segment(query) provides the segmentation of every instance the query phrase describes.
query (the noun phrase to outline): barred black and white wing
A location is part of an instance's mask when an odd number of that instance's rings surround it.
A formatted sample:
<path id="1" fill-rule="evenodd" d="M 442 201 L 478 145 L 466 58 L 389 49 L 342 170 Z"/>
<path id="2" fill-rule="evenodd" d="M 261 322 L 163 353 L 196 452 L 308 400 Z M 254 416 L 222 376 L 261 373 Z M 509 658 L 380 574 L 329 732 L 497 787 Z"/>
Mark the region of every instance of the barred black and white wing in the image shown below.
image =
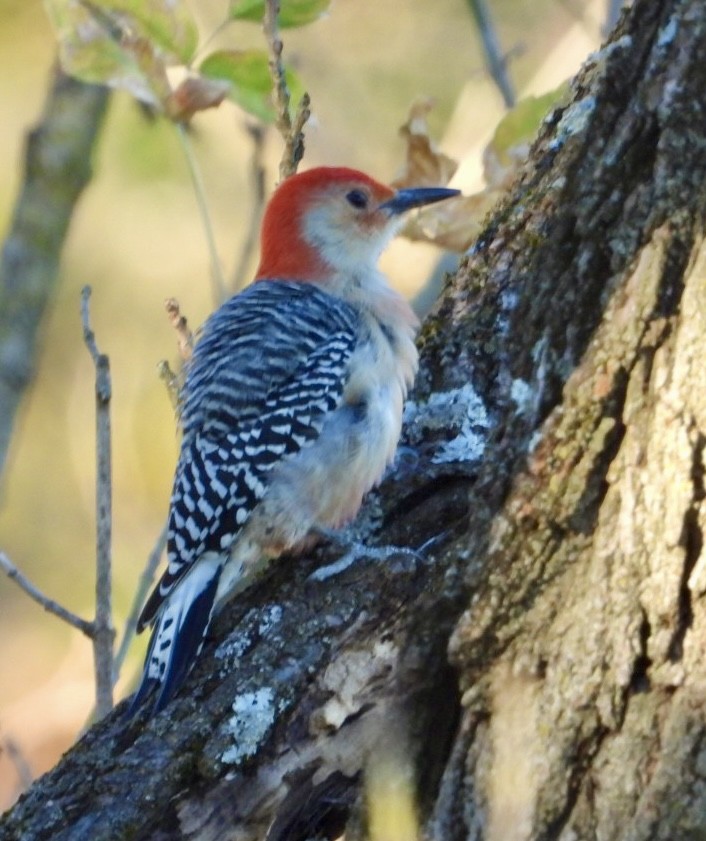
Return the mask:
<path id="1" fill-rule="evenodd" d="M 168 534 L 168 568 L 142 610 L 138 630 L 154 624 L 143 680 L 131 708 L 137 708 L 156 682 L 162 686 L 157 702 L 157 710 L 174 694 L 200 648 L 211 617 L 220 576 L 233 544 L 268 489 L 268 478 L 274 467 L 316 441 L 327 417 L 341 405 L 349 361 L 359 333 L 357 313 L 351 306 L 311 285 L 281 281 L 261 281 L 226 302 L 205 324 L 186 377 L 181 412 L 183 439 L 171 500 Z"/>

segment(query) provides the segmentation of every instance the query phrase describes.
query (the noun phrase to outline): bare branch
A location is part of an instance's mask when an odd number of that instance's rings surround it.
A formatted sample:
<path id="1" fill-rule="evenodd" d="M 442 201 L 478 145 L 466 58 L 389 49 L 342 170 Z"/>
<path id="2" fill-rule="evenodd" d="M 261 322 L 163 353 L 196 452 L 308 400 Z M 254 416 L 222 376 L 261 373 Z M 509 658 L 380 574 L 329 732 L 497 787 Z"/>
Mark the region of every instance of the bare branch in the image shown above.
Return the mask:
<path id="1" fill-rule="evenodd" d="M 0 752 L 5 752 L 8 758 L 15 769 L 19 782 L 21 791 L 24 791 L 31 786 L 35 778 L 29 763 L 20 747 L 11 736 L 6 736 L 0 743 Z"/>
<path id="2" fill-rule="evenodd" d="M 4 552 L 0 551 L 0 565 L 10 579 L 14 580 L 24 592 L 44 609 L 76 628 L 90 639 L 94 639 L 94 626 L 92 622 L 85 620 L 66 609 L 39 591 L 10 560 Z"/>
<path id="3" fill-rule="evenodd" d="M 280 166 L 280 174 L 282 178 L 288 177 L 296 172 L 298 165 L 304 156 L 304 138 L 303 129 L 310 116 L 310 98 L 308 93 L 304 93 L 297 109 L 290 133 L 285 139 L 285 149 Z"/>
<path id="4" fill-rule="evenodd" d="M 140 612 L 149 591 L 152 586 L 159 562 L 167 542 L 167 526 L 166 522 L 150 553 L 142 573 L 125 625 L 125 629 L 112 665 L 116 683 L 129 648 L 137 630 L 137 621 L 140 617 Z"/>
<path id="5" fill-rule="evenodd" d="M 14 209 L 0 257 L 0 474 L 4 464 L 11 437 L 14 418 L 21 399 L 33 373 L 37 331 L 48 301 L 52 298 L 57 282 L 59 256 L 75 204 L 91 175 L 90 152 L 100 128 L 108 97 L 106 88 L 70 79 L 57 69 L 52 69 L 50 83 L 51 87 L 38 124 L 27 137 L 22 188 Z"/>
<path id="6" fill-rule="evenodd" d="M 177 344 L 180 358 L 184 364 L 190 360 L 193 351 L 194 339 L 193 333 L 189 327 L 186 317 L 181 314 L 179 302 L 176 298 L 167 298 L 165 302 L 165 308 L 170 322 L 177 334 Z M 158 363 L 158 371 L 160 379 L 164 381 L 172 404 L 175 409 L 179 406 L 180 393 L 183 383 L 183 368 L 176 373 L 171 367 L 167 360 L 163 360 Z"/>
<path id="7" fill-rule="evenodd" d="M 181 313 L 179 303 L 176 298 L 169 298 L 165 300 L 164 306 L 171 324 L 177 333 L 178 341 L 178 348 L 181 359 L 186 362 L 191 358 L 193 352 L 194 340 L 193 333 L 189 327 L 186 317 Z"/>
<path id="8" fill-rule="evenodd" d="M 479 31 L 482 41 L 489 73 L 502 94 L 505 106 L 509 109 L 515 105 L 516 99 L 512 84 L 507 73 L 507 60 L 502 51 L 493 23 L 489 8 L 484 0 L 468 0 L 471 11 Z"/>
<path id="9" fill-rule="evenodd" d="M 132 640 L 135 635 L 140 612 L 148 592 L 153 583 L 158 565 L 167 541 L 167 525 L 165 524 L 149 556 L 132 603 L 121 641 L 113 662 L 114 683 L 116 682 Z M 177 298 L 167 298 L 165 302 L 165 309 L 171 324 L 177 334 L 177 343 L 180 357 L 183 362 L 188 362 L 193 352 L 194 338 L 187 319 L 181 312 Z M 175 373 L 167 360 L 163 360 L 158 365 L 159 377 L 165 382 L 172 404 L 177 408 L 182 384 L 181 373 Z"/>
<path id="10" fill-rule="evenodd" d="M 244 287 L 248 279 L 246 275 L 258 243 L 258 237 L 265 204 L 266 195 L 265 182 L 266 169 L 264 163 L 264 149 L 265 129 L 259 124 L 251 123 L 246 125 L 246 129 L 253 141 L 253 148 L 250 165 L 250 169 L 253 186 L 254 201 L 252 210 L 250 214 L 250 223 L 241 248 L 240 255 L 233 273 L 231 287 L 235 292 Z"/>
<path id="11" fill-rule="evenodd" d="M 178 137 L 181 143 L 190 173 L 207 241 L 211 263 L 211 277 L 215 304 L 220 304 L 225 298 L 225 282 L 216 244 L 202 178 L 187 133 L 188 129 L 182 122 L 176 125 Z"/>
<path id="12" fill-rule="evenodd" d="M 139 616 L 147 594 L 153 584 L 157 567 L 167 542 L 167 525 L 165 524 L 153 547 L 141 576 L 125 625 L 123 636 L 114 659 L 113 670 L 116 682 L 130 645 L 135 635 Z"/>
<path id="13" fill-rule="evenodd" d="M 165 524 L 149 556 L 132 603 L 120 644 L 113 663 L 114 683 L 116 681 L 132 640 L 135 635 L 140 612 L 148 592 L 153 583 L 156 570 L 167 541 L 167 525 Z M 165 309 L 171 324 L 177 334 L 177 343 L 180 357 L 183 362 L 188 362 L 193 352 L 194 340 L 193 333 L 189 327 L 187 318 L 181 313 L 179 302 L 176 298 L 167 298 L 165 302 Z M 180 374 L 174 372 L 166 359 L 158 364 L 159 376 L 165 382 L 173 406 L 178 406 L 182 378 Z"/>
<path id="14" fill-rule="evenodd" d="M 290 98 L 282 59 L 283 43 L 279 36 L 278 18 L 280 9 L 280 0 L 265 0 L 265 9 L 263 23 L 263 28 L 271 58 L 269 63 L 273 86 L 273 99 L 276 112 L 276 126 L 285 139 L 287 135 L 291 130 L 291 120 L 289 112 Z"/>
<path id="15" fill-rule="evenodd" d="M 279 36 L 278 18 L 280 7 L 279 0 L 266 0 L 263 28 L 270 55 L 269 65 L 273 84 L 273 98 L 276 111 L 276 125 L 285 142 L 285 147 L 279 168 L 280 181 L 295 173 L 304 153 L 304 141 L 303 128 L 310 115 L 310 97 L 304 93 L 293 122 L 289 114 L 290 98 L 282 57 L 283 43 Z"/>
<path id="16" fill-rule="evenodd" d="M 96 373 L 95 385 L 96 401 L 96 453 L 97 465 L 96 488 L 96 613 L 93 628 L 94 659 L 96 686 L 96 713 L 100 719 L 113 708 L 113 659 L 112 652 L 115 635 L 112 621 L 111 541 L 112 519 L 110 399 L 112 391 L 108 356 L 98 350 L 94 333 L 90 326 L 89 305 L 91 290 L 89 286 L 84 286 L 81 296 L 81 309 L 84 340 L 94 362 Z"/>
<path id="17" fill-rule="evenodd" d="M 179 404 L 179 398 L 181 387 L 181 378 L 179 374 L 174 372 L 167 360 L 161 360 L 157 366 L 159 378 L 165 383 L 170 401 L 174 409 L 177 409 Z"/>

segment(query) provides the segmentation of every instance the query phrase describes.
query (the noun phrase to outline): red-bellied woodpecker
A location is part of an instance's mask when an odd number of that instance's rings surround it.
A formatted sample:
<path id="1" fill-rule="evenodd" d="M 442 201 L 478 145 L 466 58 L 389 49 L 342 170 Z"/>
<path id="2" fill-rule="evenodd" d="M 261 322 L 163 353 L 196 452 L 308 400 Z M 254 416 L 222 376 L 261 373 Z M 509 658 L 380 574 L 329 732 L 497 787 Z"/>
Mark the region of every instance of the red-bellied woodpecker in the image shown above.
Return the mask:
<path id="1" fill-rule="evenodd" d="M 357 171 L 344 168 L 317 168 L 289 178 L 276 190 L 267 207 L 261 231 L 261 260 L 255 283 L 226 302 L 206 321 L 188 367 L 181 402 L 182 445 L 173 487 L 168 528 L 168 568 L 143 608 L 137 630 L 153 625 L 142 682 L 131 706 L 134 711 L 157 684 L 156 711 L 169 702 L 199 651 L 214 611 L 234 592 L 244 587 L 266 560 L 304 545 L 310 533 L 340 526 L 355 517 L 365 493 L 377 483 L 394 456 L 401 429 L 403 402 L 417 369 L 416 318 L 405 299 L 390 287 L 375 265 L 404 211 L 458 194 L 456 190 L 429 188 L 394 190 Z"/>

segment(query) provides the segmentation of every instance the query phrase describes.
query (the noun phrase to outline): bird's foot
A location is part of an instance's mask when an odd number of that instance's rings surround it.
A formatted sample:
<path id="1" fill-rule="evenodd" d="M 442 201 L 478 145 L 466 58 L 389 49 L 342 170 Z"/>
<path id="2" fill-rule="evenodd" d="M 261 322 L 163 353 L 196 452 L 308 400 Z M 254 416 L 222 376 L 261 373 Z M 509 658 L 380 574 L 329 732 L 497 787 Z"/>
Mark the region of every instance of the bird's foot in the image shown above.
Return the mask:
<path id="1" fill-rule="evenodd" d="M 406 556 L 410 558 L 415 562 L 422 562 L 426 560 L 424 552 L 444 537 L 444 534 L 436 536 L 427 541 L 418 549 L 393 545 L 381 546 L 369 546 L 360 541 L 351 538 L 346 532 L 323 529 L 317 529 L 317 534 L 345 551 L 343 555 L 335 561 L 317 569 L 309 577 L 310 581 L 323 581 L 344 571 L 358 560 L 365 558 L 382 561 L 386 561 L 393 557 Z"/>

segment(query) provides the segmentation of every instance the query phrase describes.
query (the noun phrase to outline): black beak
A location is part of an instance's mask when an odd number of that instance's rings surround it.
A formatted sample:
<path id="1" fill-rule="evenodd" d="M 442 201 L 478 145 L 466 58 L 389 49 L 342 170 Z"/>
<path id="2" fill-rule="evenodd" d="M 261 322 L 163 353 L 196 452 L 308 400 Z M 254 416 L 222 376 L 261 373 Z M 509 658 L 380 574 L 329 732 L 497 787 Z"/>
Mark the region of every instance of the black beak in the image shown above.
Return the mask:
<path id="1" fill-rule="evenodd" d="M 414 208 L 437 202 L 459 195 L 460 191 L 455 189 L 443 188 L 411 188 L 409 189 L 401 189 L 390 199 L 379 206 L 379 209 L 383 209 L 387 210 L 392 214 L 398 214 Z"/>

